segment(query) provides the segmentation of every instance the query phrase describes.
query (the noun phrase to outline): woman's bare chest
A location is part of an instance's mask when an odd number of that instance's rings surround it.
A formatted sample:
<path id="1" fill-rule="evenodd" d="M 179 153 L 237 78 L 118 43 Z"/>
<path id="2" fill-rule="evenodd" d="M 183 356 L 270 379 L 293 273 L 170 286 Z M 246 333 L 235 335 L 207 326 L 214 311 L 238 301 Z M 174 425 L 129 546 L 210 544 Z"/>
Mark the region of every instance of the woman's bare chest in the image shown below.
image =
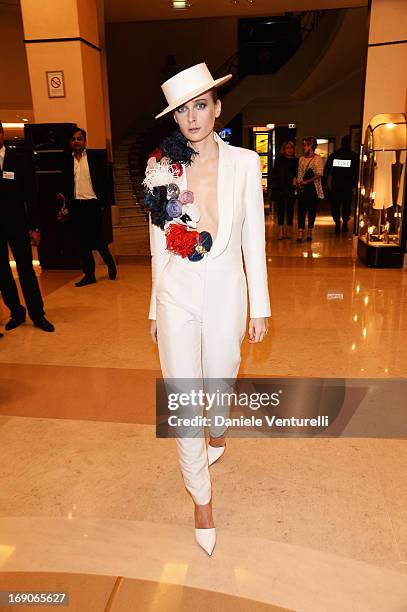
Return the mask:
<path id="1" fill-rule="evenodd" d="M 218 217 L 218 163 L 215 161 L 200 167 L 190 166 L 186 171 L 188 190 L 193 192 L 194 196 L 194 202 L 199 209 L 200 213 L 200 219 L 198 223 L 198 228 L 200 231 L 204 230 L 209 231 L 212 235 L 217 233 Z"/>

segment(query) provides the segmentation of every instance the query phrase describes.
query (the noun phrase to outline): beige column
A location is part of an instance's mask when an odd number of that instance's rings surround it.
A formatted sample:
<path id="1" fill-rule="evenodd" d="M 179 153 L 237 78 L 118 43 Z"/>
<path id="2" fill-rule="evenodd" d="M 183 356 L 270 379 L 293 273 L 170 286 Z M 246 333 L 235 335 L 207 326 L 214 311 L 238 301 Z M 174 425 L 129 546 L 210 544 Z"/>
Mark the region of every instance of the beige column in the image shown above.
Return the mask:
<path id="1" fill-rule="evenodd" d="M 407 24 L 407 2 L 403 0 L 372 0 L 369 33 L 369 42 L 366 77 L 362 139 L 366 127 L 373 116 L 380 113 L 395 113 L 406 112 L 407 106 L 407 44 L 406 40 Z"/>
<path id="2" fill-rule="evenodd" d="M 25 42 L 33 103 L 35 123 L 62 122 L 74 122 L 88 131 L 88 147 L 93 148 L 110 148 L 109 122 L 105 120 L 109 110 L 106 101 L 107 92 L 103 72 L 104 59 L 100 40 L 104 41 L 104 34 L 100 32 L 103 22 L 98 13 L 99 0 L 21 0 Z M 47 73 L 62 71 L 64 79 L 65 97 L 50 97 Z"/>

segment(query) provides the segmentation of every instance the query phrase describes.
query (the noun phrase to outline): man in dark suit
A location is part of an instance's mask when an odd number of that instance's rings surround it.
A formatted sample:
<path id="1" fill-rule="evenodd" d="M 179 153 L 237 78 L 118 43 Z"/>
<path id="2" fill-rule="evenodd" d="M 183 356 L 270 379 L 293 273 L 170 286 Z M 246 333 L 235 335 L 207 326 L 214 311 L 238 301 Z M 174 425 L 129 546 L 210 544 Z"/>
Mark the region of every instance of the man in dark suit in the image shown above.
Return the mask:
<path id="1" fill-rule="evenodd" d="M 349 222 L 354 192 L 358 184 L 359 162 L 359 156 L 351 148 L 351 140 L 350 135 L 345 135 L 342 139 L 340 148 L 330 155 L 327 160 L 324 171 L 329 197 L 331 201 L 332 215 L 335 225 L 335 233 L 339 234 L 341 230 L 341 215 L 342 217 L 342 232 L 348 232 L 348 222 Z"/>
<path id="2" fill-rule="evenodd" d="M 30 159 L 17 151 L 4 146 L 4 130 L 0 121 L 0 290 L 4 301 L 12 316 L 4 328 L 9 331 L 24 323 L 26 318 L 26 310 L 20 301 L 16 284 L 9 263 L 8 246 L 10 246 L 16 263 L 20 283 L 29 315 L 36 327 L 48 332 L 54 331 L 54 326 L 44 317 L 44 306 L 38 283 L 32 263 L 32 253 L 31 244 L 37 246 L 40 240 L 39 221 L 36 203 L 36 192 L 34 170 Z"/>
<path id="3" fill-rule="evenodd" d="M 76 237 L 79 243 L 81 253 L 84 276 L 79 282 L 74 284 L 78 287 L 96 283 L 95 270 L 95 263 L 92 251 L 97 249 L 107 266 L 110 280 L 114 280 L 118 274 L 115 263 L 102 232 L 102 212 L 109 204 L 109 196 L 107 163 L 105 151 L 86 148 L 86 131 L 79 128 L 74 128 L 71 133 L 70 140 L 71 154 L 67 157 L 64 169 L 64 194 Z"/>

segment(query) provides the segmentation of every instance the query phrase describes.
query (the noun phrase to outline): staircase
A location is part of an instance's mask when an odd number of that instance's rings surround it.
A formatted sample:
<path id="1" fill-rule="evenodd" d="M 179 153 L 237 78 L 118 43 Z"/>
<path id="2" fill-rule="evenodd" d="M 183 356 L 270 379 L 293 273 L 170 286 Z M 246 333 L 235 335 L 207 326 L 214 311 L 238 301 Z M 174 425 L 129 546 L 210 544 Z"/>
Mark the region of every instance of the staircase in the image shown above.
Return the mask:
<path id="1" fill-rule="evenodd" d="M 150 255 L 148 225 L 148 217 L 143 207 L 143 189 L 141 184 L 144 177 L 145 165 L 148 153 L 158 145 L 164 136 L 169 134 L 174 128 L 172 118 L 165 117 L 158 122 L 143 122 L 143 129 L 134 129 L 133 134 L 122 140 L 114 151 L 115 200 L 119 208 L 119 220 L 113 227 L 116 255 L 120 258 Z M 236 53 L 223 64 L 215 74 L 217 76 L 232 73 L 233 77 L 228 85 L 223 88 L 223 96 L 222 122 L 226 124 L 254 97 L 263 98 L 265 91 L 283 91 L 291 83 L 296 81 L 291 75 L 289 79 L 283 70 L 300 61 L 300 68 L 296 68 L 295 74 L 303 74 L 303 66 L 293 48 L 293 56 L 282 69 L 273 74 L 256 75 L 246 74 L 239 66 L 239 54 L 242 50 Z M 295 17 L 300 20 L 301 41 L 298 46 L 311 48 L 311 59 L 308 63 L 310 72 L 321 55 L 322 49 L 330 44 L 331 31 L 338 20 L 338 16 L 335 12 L 314 11 L 301 13 Z M 279 81 L 275 89 L 267 87 L 268 81 L 273 78 Z M 249 94 L 241 89 L 242 85 L 248 85 Z M 256 87 L 261 89 L 255 96 L 252 94 Z M 319 36 L 309 36 L 316 31 Z M 319 28 L 321 22 L 326 27 Z M 321 43 L 321 36 L 325 42 Z M 245 95 L 250 97 L 245 100 Z"/>
<path id="2" fill-rule="evenodd" d="M 120 259 L 150 254 L 148 231 L 148 218 L 143 208 L 139 190 L 137 198 L 130 178 L 129 167 L 129 151 L 137 148 L 137 143 L 131 138 L 121 141 L 114 153 L 114 169 L 115 203 L 119 210 L 117 222 L 113 226 L 113 232 L 116 256 Z M 140 176 L 136 178 L 141 183 L 144 177 Z"/>

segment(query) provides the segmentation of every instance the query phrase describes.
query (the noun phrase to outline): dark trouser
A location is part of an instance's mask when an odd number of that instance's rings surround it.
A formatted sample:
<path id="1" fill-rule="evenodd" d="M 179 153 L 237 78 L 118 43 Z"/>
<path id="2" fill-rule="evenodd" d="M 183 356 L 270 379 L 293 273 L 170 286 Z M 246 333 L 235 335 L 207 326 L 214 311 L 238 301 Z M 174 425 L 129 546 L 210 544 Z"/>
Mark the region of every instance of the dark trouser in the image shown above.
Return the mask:
<path id="1" fill-rule="evenodd" d="M 342 221 L 346 224 L 350 218 L 350 213 L 352 201 L 352 192 L 337 192 L 333 191 L 331 194 L 331 210 L 333 219 L 336 224 L 340 223 L 342 216 Z"/>
<path id="2" fill-rule="evenodd" d="M 294 196 L 290 194 L 286 194 L 277 199 L 277 211 L 278 225 L 280 226 L 284 225 L 286 218 L 286 223 L 289 227 L 293 225 L 294 203 Z"/>
<path id="3" fill-rule="evenodd" d="M 313 229 L 316 217 L 317 210 L 318 198 L 315 188 L 313 190 L 309 189 L 305 189 L 299 194 L 298 205 L 298 229 L 305 229 L 305 224 L 306 215 L 308 212 L 308 229 Z"/>
<path id="4" fill-rule="evenodd" d="M 44 306 L 39 286 L 32 263 L 32 251 L 28 231 L 24 228 L 19 232 L 8 232 L 0 227 L 0 289 L 4 302 L 9 309 L 12 316 L 21 313 L 23 308 L 20 301 L 17 288 L 9 262 L 8 249 L 9 244 L 15 260 L 20 284 L 28 311 L 30 318 L 34 321 L 40 319 L 44 314 Z"/>
<path id="5" fill-rule="evenodd" d="M 70 209 L 76 237 L 79 243 L 82 261 L 83 271 L 86 276 L 93 276 L 95 272 L 95 263 L 92 251 L 97 250 L 108 267 L 114 268 L 115 264 L 107 243 L 103 238 L 102 233 L 102 211 L 97 200 L 74 200 L 71 205 Z"/>

